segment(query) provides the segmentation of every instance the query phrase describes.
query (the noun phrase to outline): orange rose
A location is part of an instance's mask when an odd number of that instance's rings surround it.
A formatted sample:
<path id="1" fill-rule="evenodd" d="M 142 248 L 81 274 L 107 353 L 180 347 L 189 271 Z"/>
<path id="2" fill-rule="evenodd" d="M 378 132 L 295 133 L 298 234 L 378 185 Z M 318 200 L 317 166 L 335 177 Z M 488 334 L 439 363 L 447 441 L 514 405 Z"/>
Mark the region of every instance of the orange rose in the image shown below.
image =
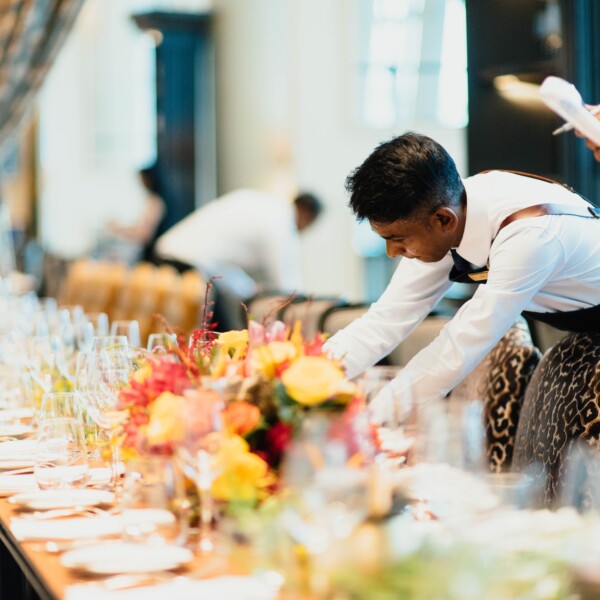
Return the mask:
<path id="1" fill-rule="evenodd" d="M 226 428 L 233 433 L 243 437 L 255 429 L 256 429 L 261 419 L 261 414 L 258 408 L 246 402 L 240 401 L 228 403 L 223 413 L 223 418 Z"/>

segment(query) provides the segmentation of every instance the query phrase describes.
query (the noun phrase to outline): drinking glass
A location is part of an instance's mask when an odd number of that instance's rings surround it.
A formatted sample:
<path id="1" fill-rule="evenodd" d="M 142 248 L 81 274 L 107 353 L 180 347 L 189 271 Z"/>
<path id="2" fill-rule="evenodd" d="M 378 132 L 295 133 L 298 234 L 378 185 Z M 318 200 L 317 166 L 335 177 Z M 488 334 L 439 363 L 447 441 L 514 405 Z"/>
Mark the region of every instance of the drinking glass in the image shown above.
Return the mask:
<path id="1" fill-rule="evenodd" d="M 42 419 L 38 424 L 35 454 L 34 477 L 40 489 L 66 489 L 83 486 L 87 483 L 89 475 L 89 468 L 82 424 L 76 418 L 68 417 L 52 417 Z"/>
<path id="2" fill-rule="evenodd" d="M 169 350 L 177 347 L 177 334 L 159 333 L 150 333 L 148 337 L 147 348 L 148 352 L 155 354 L 164 354 Z"/>
<path id="3" fill-rule="evenodd" d="M 90 312 L 85 314 L 85 319 L 87 322 L 92 324 L 95 336 L 109 336 L 109 319 L 107 314 L 103 312 Z"/>
<path id="4" fill-rule="evenodd" d="M 110 350 L 126 348 L 129 344 L 128 339 L 126 335 L 109 335 L 105 336 L 93 336 L 90 350 L 94 352 L 105 350 Z"/>
<path id="5" fill-rule="evenodd" d="M 121 501 L 123 528 L 123 537 L 125 541 L 149 544 L 163 543 L 182 544 L 186 541 L 189 506 L 189 502 L 186 497 L 184 475 L 180 464 L 174 457 L 158 456 L 149 456 L 129 462 L 125 476 Z"/>
<path id="6" fill-rule="evenodd" d="M 333 434 L 336 424 L 330 424 L 327 419 L 309 417 L 303 425 L 300 435 L 290 446 L 286 453 L 282 470 L 282 480 L 289 489 L 280 523 L 293 541 L 303 547 L 309 560 L 311 593 L 325 597 L 330 584 L 329 573 L 336 561 L 342 546 L 364 520 L 369 512 L 369 468 L 352 468 L 349 448 Z"/>
<path id="7" fill-rule="evenodd" d="M 129 344 L 133 346 L 140 346 L 141 341 L 140 334 L 140 328 L 138 320 L 117 320 L 112 322 L 110 329 L 110 336 L 125 336 L 127 339 Z"/>
<path id="8" fill-rule="evenodd" d="M 120 465 L 119 460 L 118 433 L 127 416 L 127 411 L 118 408 L 119 390 L 127 384 L 134 368 L 126 346 L 109 350 L 103 350 L 92 354 L 89 376 L 91 380 L 86 396 L 87 402 L 87 409 L 94 422 L 108 437 L 111 450 L 111 484 L 115 492 L 118 486 Z"/>
<path id="9" fill-rule="evenodd" d="M 219 458 L 223 433 L 222 428 L 222 419 L 223 403 L 219 401 L 211 403 L 205 399 L 196 399 L 194 392 L 185 394 L 185 402 L 182 416 L 186 427 L 184 440 L 179 449 L 179 454 L 182 459 L 184 471 L 195 481 L 200 501 L 199 513 L 199 535 L 198 550 L 202 553 L 211 553 L 216 550 L 217 538 L 212 532 L 213 512 L 212 484 L 222 468 Z"/>

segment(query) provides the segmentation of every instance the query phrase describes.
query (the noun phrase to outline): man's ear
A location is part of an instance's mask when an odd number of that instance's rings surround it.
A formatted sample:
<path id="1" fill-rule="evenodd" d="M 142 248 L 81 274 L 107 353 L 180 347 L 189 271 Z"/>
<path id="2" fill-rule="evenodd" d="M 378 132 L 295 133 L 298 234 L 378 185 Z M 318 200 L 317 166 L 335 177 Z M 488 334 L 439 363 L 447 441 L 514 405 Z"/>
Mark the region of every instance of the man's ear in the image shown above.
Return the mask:
<path id="1" fill-rule="evenodd" d="M 444 231 L 454 230 L 457 226 L 459 221 L 458 216 L 454 209 L 450 207 L 445 206 L 439 208 L 431 215 L 432 223 L 435 227 L 440 228 Z"/>

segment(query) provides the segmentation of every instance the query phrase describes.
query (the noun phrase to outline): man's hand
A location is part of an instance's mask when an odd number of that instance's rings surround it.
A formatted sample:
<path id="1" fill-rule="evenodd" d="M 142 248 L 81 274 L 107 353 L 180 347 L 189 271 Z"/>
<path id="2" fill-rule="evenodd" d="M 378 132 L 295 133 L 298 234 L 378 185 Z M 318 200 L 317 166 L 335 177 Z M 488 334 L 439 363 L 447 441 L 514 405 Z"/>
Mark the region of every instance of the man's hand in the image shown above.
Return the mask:
<path id="1" fill-rule="evenodd" d="M 389 423 L 394 413 L 394 396 L 391 385 L 390 383 L 380 390 L 374 398 L 369 402 L 368 406 L 369 418 L 372 423 L 376 425 L 382 425 L 386 423 Z"/>
<path id="2" fill-rule="evenodd" d="M 596 160 L 600 162 L 600 147 L 592 141 L 586 138 L 586 146 L 593 151 L 594 157 Z M 598 107 L 594 106 L 588 106 L 591 112 L 595 112 Z M 585 137 L 579 130 L 575 130 L 576 135 L 579 137 Z M 596 119 L 600 120 L 600 113 L 595 114 Z"/>

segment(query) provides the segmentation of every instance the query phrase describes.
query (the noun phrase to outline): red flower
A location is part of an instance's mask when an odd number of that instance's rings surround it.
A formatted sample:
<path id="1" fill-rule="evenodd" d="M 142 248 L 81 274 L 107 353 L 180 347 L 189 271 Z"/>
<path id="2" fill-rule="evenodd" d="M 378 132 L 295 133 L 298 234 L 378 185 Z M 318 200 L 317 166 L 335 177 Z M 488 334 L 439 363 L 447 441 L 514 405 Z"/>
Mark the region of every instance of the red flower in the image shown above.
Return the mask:
<path id="1" fill-rule="evenodd" d="M 268 430 L 266 435 L 268 448 L 267 448 L 266 452 L 269 458 L 267 462 L 271 465 L 277 465 L 281 459 L 283 454 L 289 445 L 293 435 L 293 427 L 291 424 L 279 421 Z"/>

